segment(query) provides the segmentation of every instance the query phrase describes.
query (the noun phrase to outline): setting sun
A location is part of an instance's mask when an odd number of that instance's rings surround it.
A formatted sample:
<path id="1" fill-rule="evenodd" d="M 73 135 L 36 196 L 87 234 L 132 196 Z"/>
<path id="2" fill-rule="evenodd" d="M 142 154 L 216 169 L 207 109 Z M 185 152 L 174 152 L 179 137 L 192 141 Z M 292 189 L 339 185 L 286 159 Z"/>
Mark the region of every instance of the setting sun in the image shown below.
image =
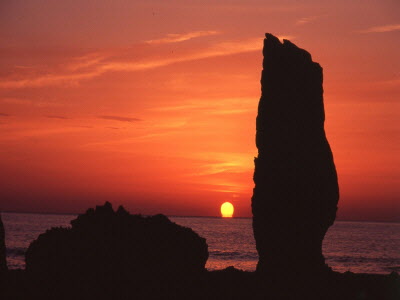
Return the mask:
<path id="1" fill-rule="evenodd" d="M 234 212 L 234 208 L 232 204 L 230 202 L 226 202 L 221 205 L 221 214 L 223 218 L 230 218 L 232 217 Z"/>

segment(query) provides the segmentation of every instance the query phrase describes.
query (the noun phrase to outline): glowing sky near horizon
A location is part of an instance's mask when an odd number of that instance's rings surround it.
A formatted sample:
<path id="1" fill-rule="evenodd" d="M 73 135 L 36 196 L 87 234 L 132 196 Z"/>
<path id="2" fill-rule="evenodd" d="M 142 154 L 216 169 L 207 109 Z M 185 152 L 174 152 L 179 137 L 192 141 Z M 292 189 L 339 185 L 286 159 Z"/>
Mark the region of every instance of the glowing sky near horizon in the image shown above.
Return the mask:
<path id="1" fill-rule="evenodd" d="M 400 130 L 399 126 L 400 66 L 400 5 L 398 1 L 296 1 L 292 0 L 272 1 L 79 1 L 26 0 L 1 2 L 0 8 L 0 210 L 55 212 L 81 212 L 88 207 L 108 200 L 116 205 L 123 204 L 132 212 L 153 214 L 218 216 L 221 203 L 228 201 L 235 205 L 235 216 L 251 216 L 250 203 L 253 186 L 253 159 L 257 154 L 255 143 L 255 120 L 260 92 L 260 80 L 262 65 L 262 41 L 266 32 L 288 39 L 311 53 L 314 61 L 319 62 L 324 69 L 325 129 L 334 154 L 340 186 L 339 218 L 344 219 L 383 220 L 400 221 Z"/>

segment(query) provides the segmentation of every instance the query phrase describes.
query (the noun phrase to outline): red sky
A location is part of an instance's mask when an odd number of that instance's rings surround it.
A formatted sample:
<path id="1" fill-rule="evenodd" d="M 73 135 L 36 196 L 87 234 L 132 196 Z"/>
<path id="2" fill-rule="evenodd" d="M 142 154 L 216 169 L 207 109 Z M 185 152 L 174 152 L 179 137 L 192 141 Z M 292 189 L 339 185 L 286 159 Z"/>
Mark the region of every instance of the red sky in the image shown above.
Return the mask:
<path id="1" fill-rule="evenodd" d="M 250 203 L 252 192 L 253 157 L 257 155 L 255 144 L 255 120 L 260 93 L 260 80 L 262 64 L 262 40 L 266 31 L 288 39 L 307 50 L 324 69 L 326 132 L 333 151 L 339 178 L 341 196 L 338 215 L 340 219 L 400 221 L 400 148 L 399 107 L 400 85 L 400 4 L 397 0 L 353 1 L 267 1 L 263 0 L 239 1 L 71 1 L 28 0 L 24 1 L 1 1 L 0 11 L 0 209 L 18 211 L 63 212 L 81 212 L 88 207 L 107 201 L 125 205 L 131 212 L 216 216 L 222 203 L 228 200 L 235 205 L 235 216 L 251 216 Z"/>

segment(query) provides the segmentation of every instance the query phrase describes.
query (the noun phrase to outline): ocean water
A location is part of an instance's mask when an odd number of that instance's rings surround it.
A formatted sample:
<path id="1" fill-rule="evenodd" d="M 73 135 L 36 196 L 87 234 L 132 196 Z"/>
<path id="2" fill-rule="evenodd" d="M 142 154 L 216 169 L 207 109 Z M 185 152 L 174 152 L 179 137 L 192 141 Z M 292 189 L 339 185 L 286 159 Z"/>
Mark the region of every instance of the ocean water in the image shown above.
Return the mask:
<path id="1" fill-rule="evenodd" d="M 337 221 L 329 230 L 324 240 L 323 249 L 327 264 L 337 271 L 343 272 L 348 271 L 359 273 L 372 273 L 387 274 L 393 271 L 400 272 L 400 223 L 346 222 Z M 251 219 L 239 218 L 228 219 L 201 217 L 171 217 L 170 219 L 178 224 L 191 228 L 207 240 L 210 255 L 205 268 L 212 270 L 217 270 L 232 266 L 243 270 L 254 271 L 257 263 L 258 258 L 253 237 Z M 29 214 L 9 213 L 1 213 L 6 232 L 7 261 L 10 269 L 24 268 L 24 254 L 31 241 L 35 240 L 38 235 L 55 226 L 69 226 L 69 222 L 77 216 L 73 215 Z"/>

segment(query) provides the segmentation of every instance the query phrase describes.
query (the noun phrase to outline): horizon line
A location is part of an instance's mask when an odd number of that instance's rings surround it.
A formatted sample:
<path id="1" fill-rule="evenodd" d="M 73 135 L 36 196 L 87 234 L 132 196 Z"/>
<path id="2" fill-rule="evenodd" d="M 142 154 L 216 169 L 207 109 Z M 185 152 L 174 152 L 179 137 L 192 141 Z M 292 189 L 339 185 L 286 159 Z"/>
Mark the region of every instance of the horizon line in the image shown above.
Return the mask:
<path id="1" fill-rule="evenodd" d="M 252 216 L 246 217 L 241 216 L 239 217 L 224 218 L 220 216 L 211 216 L 189 215 L 169 215 L 161 213 L 158 213 L 150 215 L 138 213 L 133 215 L 152 216 L 159 214 L 163 214 L 169 218 L 209 218 L 232 219 L 252 219 Z M 7 210 L 5 211 L 0 211 L 0 215 L 3 213 L 23 214 L 27 214 L 50 215 L 72 215 L 76 216 L 86 213 L 77 213 L 63 212 L 65 213 L 57 212 L 43 212 L 21 211 L 17 211 Z M 393 223 L 400 224 L 400 220 L 385 220 L 379 219 L 369 220 L 367 219 L 357 220 L 345 218 L 346 219 L 336 219 L 335 222 L 351 222 L 374 223 Z"/>

